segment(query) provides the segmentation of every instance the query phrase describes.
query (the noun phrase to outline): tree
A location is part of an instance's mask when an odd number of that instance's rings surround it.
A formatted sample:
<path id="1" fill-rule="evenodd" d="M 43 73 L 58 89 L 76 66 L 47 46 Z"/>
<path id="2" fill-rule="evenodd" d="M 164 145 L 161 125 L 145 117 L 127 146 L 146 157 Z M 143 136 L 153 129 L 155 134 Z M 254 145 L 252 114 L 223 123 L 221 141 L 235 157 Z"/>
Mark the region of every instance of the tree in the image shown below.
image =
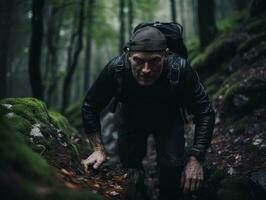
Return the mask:
<path id="1" fill-rule="evenodd" d="M 258 16 L 263 13 L 266 13 L 266 4 L 264 0 L 253 0 L 250 7 L 250 14 L 252 17 L 257 16 Z"/>
<path id="2" fill-rule="evenodd" d="M 125 42 L 125 17 L 124 12 L 125 4 L 125 0 L 120 0 L 119 7 L 119 11 L 120 27 L 120 39 L 119 48 L 119 52 L 120 54 L 123 50 L 123 49 Z"/>
<path id="3" fill-rule="evenodd" d="M 45 83 L 46 89 L 46 102 L 48 106 L 51 104 L 52 98 L 54 96 L 54 92 L 58 84 L 59 75 L 58 74 L 58 48 L 60 37 L 59 33 L 62 25 L 64 13 L 64 9 L 62 8 L 63 4 L 63 1 L 60 1 L 60 6 L 56 6 L 52 3 L 47 6 L 48 14 L 47 12 L 46 21 L 46 28 L 47 26 L 46 35 L 46 44 L 47 48 L 46 59 L 46 64 L 45 68 L 44 79 L 47 83 L 46 85 Z"/>
<path id="4" fill-rule="evenodd" d="M 1 82 L 0 87 L 0 99 L 3 98 L 7 97 L 7 81 L 8 63 L 10 40 L 11 27 L 13 23 L 13 22 L 12 18 L 16 2 L 14 0 L 10 0 L 8 1 L 1 1 L 0 4 L 0 25 L 1 29 L 0 34 L 0 57 L 1 69 L 0 78 Z"/>
<path id="5" fill-rule="evenodd" d="M 132 33 L 132 29 L 134 17 L 133 11 L 134 13 L 133 4 L 132 0 L 128 0 L 128 31 L 129 39 Z"/>
<path id="6" fill-rule="evenodd" d="M 199 27 L 200 43 L 201 48 L 205 48 L 215 37 L 217 30 L 216 23 L 215 25 L 214 8 L 214 0 L 210 0 L 200 1 L 198 0 L 198 23 Z"/>
<path id="7" fill-rule="evenodd" d="M 171 10 L 172 21 L 175 22 L 176 22 L 176 4 L 175 0 L 170 0 Z"/>
<path id="8" fill-rule="evenodd" d="M 94 20 L 94 16 L 93 14 L 95 2 L 95 0 L 90 0 L 88 1 L 87 18 L 87 26 L 88 26 L 87 30 L 86 41 L 86 46 L 84 68 L 84 91 L 86 91 L 90 83 L 90 69 L 91 57 L 92 39 L 92 28 Z"/>
<path id="9" fill-rule="evenodd" d="M 42 47 L 43 31 L 43 12 L 44 0 L 32 0 L 32 18 L 31 22 L 32 32 L 30 43 L 29 56 L 29 74 L 32 91 L 33 96 L 39 99 L 43 100 L 43 88 L 41 74 L 40 67 L 41 63 L 40 63 Z"/>
<path id="10" fill-rule="evenodd" d="M 71 89 L 72 78 L 78 63 L 78 60 L 82 47 L 83 27 L 84 23 L 84 0 L 80 0 L 79 7 L 77 31 L 76 28 L 77 27 L 73 26 L 73 32 L 70 39 L 70 43 L 67 50 L 68 54 L 67 67 L 66 75 L 64 79 L 63 85 L 62 106 L 62 113 L 64 113 L 66 108 L 69 104 Z M 72 22 L 75 23 L 75 20 Z"/>

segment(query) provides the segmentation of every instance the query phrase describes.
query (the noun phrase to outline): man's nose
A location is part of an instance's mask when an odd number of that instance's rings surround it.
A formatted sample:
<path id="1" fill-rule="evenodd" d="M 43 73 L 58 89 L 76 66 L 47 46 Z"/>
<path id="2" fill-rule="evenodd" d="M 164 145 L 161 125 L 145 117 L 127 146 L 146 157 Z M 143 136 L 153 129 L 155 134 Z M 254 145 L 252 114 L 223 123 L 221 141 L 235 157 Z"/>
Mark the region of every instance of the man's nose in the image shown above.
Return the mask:
<path id="1" fill-rule="evenodd" d="M 143 69 L 142 67 L 142 72 L 145 74 L 149 74 L 151 72 L 151 68 L 149 66 L 148 62 L 145 62 Z"/>

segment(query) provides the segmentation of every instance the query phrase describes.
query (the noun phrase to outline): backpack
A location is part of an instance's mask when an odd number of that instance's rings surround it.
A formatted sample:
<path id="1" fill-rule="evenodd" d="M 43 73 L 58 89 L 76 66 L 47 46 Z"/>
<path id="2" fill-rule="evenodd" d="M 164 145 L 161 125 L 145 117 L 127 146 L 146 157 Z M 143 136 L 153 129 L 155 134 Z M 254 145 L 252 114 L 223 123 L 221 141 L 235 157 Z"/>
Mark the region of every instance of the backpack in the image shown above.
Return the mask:
<path id="1" fill-rule="evenodd" d="M 135 33 L 138 29 L 150 26 L 157 28 L 159 31 L 163 33 L 166 39 L 167 45 L 167 46 L 171 52 L 175 53 L 181 57 L 186 59 L 188 58 L 188 54 L 187 49 L 182 37 L 183 31 L 183 27 L 179 23 L 173 22 L 161 22 L 155 21 L 157 22 L 153 22 L 141 23 L 139 24 L 134 28 L 133 33 Z M 124 50 L 126 50 L 128 46 L 126 43 Z"/>

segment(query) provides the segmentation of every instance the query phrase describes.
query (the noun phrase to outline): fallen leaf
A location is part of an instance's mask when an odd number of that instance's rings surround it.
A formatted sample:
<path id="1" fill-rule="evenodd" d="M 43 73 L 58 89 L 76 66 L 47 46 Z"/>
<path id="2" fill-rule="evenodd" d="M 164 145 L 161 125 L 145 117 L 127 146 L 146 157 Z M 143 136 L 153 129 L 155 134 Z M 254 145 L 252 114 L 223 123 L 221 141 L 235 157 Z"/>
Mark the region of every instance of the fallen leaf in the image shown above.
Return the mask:
<path id="1" fill-rule="evenodd" d="M 65 169 L 62 168 L 61 171 L 64 175 L 68 176 L 72 176 L 72 174 Z"/>
<path id="2" fill-rule="evenodd" d="M 112 196 L 118 196 L 120 194 L 118 192 L 114 191 L 109 191 L 106 193 Z"/>
<path id="3" fill-rule="evenodd" d="M 68 188 L 73 189 L 77 189 L 80 187 L 77 185 L 69 182 L 65 182 L 65 186 Z"/>

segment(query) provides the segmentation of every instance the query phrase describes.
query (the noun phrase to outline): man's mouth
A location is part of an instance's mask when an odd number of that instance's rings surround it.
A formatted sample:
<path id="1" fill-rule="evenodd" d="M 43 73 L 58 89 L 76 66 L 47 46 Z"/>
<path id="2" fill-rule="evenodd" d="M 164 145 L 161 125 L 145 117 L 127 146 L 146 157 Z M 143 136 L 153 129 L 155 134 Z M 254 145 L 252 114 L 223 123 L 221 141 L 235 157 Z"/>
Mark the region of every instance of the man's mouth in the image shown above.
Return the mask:
<path id="1" fill-rule="evenodd" d="M 140 78 L 144 80 L 148 80 L 152 79 L 152 76 L 140 76 Z"/>

